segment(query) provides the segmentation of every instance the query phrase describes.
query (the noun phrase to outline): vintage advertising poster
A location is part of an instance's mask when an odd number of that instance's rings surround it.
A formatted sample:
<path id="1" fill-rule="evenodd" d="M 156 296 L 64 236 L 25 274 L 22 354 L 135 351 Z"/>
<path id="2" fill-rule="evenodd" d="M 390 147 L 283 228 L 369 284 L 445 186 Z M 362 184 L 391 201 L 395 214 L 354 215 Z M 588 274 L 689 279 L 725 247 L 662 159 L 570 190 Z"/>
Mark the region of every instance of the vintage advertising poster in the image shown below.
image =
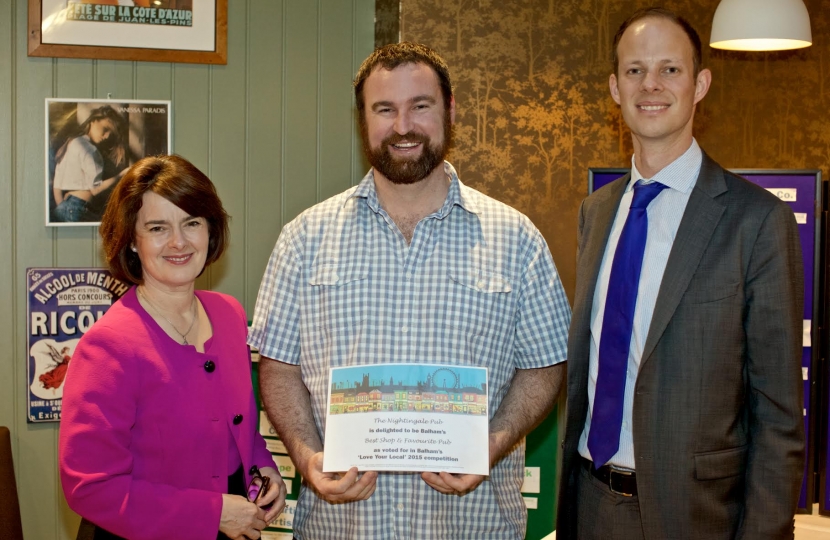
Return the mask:
<path id="1" fill-rule="evenodd" d="M 170 26 L 192 26 L 193 20 L 193 0 L 154 0 L 151 4 L 150 0 L 122 0 L 115 2 L 111 0 L 68 0 L 60 13 L 68 20 L 75 21 L 106 22 L 125 24 L 140 24 Z"/>
<path id="2" fill-rule="evenodd" d="M 428 471 L 486 475 L 489 471 L 489 410 L 486 368 L 428 364 L 379 364 L 331 369 L 325 434 L 323 471 L 328 472 L 346 471 L 355 466 L 362 471 Z"/>
<path id="3" fill-rule="evenodd" d="M 112 277 L 108 270 L 100 268 L 29 268 L 27 272 L 28 410 L 28 422 L 59 421 L 61 416 L 63 384 L 75 347 L 83 334 L 129 289 L 129 285 Z"/>
<path id="4" fill-rule="evenodd" d="M 178 50 L 211 51 L 215 49 L 216 0 L 41 0 L 41 39 L 44 44 L 78 45 L 107 47 L 111 46 Z"/>
<path id="5" fill-rule="evenodd" d="M 97 225 L 100 221 L 112 190 L 131 164 L 148 155 L 167 154 L 170 150 L 170 101 L 160 101 L 46 99 L 45 128 L 45 221 L 47 226 L 79 226 Z"/>

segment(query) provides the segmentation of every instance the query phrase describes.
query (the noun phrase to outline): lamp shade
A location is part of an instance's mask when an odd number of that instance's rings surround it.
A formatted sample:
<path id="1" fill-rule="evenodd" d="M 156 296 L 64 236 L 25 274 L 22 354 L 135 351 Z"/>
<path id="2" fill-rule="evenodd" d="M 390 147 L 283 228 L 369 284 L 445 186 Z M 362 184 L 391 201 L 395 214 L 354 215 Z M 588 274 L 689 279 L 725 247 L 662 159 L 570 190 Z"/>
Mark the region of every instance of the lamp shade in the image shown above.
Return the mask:
<path id="1" fill-rule="evenodd" d="M 811 29 L 808 12 L 802 0 L 721 0 L 714 16 L 710 41 L 710 47 L 721 49 L 749 51 L 771 51 L 803 48 L 812 45 Z"/>

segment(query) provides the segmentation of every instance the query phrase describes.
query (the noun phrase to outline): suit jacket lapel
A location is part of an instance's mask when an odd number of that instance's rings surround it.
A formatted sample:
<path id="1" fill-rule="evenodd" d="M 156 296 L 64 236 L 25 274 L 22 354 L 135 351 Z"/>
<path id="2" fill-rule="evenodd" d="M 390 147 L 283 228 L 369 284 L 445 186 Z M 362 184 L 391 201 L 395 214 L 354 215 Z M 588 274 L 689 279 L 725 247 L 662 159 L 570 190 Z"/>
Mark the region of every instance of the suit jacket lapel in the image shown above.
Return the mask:
<path id="1" fill-rule="evenodd" d="M 715 200 L 717 196 L 727 191 L 722 169 L 704 153 L 700 173 L 692 192 L 683 216 L 665 269 L 643 352 L 641 366 L 648 360 L 671 319 L 695 272 L 725 209 L 723 205 Z"/>

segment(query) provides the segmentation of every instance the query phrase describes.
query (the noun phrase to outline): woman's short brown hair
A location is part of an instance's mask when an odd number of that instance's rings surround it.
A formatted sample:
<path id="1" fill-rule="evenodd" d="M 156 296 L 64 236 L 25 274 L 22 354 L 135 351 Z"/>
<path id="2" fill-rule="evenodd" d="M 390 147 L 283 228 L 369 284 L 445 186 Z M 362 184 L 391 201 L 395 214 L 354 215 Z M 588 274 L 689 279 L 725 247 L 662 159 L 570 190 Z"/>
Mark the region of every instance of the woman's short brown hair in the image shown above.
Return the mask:
<path id="1" fill-rule="evenodd" d="M 111 273 L 118 279 L 136 284 L 143 284 L 143 271 L 138 255 L 131 248 L 135 243 L 137 218 L 143 203 L 143 194 L 152 192 L 166 199 L 192 216 L 205 218 L 209 227 L 209 246 L 204 268 L 219 259 L 226 249 L 229 240 L 228 215 L 224 209 L 213 184 L 208 177 L 187 160 L 177 155 L 162 155 L 143 158 L 132 166 L 114 188 L 101 221 L 99 232 L 102 238 L 104 251 Z"/>

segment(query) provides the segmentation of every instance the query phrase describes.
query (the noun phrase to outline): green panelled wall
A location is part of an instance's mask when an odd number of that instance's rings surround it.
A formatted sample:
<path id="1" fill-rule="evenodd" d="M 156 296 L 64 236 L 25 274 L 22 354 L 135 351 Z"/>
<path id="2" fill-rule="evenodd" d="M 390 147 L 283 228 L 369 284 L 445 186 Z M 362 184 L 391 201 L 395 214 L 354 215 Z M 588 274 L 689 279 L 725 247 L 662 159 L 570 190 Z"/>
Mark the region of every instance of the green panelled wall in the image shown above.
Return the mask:
<path id="1" fill-rule="evenodd" d="M 190 159 L 213 179 L 232 219 L 230 251 L 201 277 L 197 286 L 233 294 L 252 315 L 259 282 L 282 225 L 309 206 L 358 182 L 365 170 L 352 106 L 351 80 L 361 61 L 372 51 L 374 39 L 374 0 L 230 0 L 228 19 L 228 63 L 224 66 L 35 58 L 27 57 L 27 0 L 0 0 L 0 424 L 10 427 L 25 537 L 40 540 L 74 538 L 79 519 L 64 503 L 57 468 L 58 423 L 26 424 L 25 273 L 26 267 L 66 267 L 102 265 L 96 227 L 52 228 L 44 227 L 44 98 L 77 98 L 157 99 L 172 100 L 172 150 Z"/>

